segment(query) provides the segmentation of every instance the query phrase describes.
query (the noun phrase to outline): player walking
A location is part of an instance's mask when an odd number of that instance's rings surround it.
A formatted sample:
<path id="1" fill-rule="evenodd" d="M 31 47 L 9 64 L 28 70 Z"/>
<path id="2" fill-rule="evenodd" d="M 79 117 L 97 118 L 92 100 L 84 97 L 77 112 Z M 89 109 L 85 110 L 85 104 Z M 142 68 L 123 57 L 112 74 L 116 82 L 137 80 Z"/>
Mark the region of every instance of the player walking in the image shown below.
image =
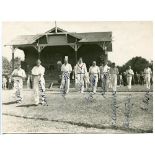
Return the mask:
<path id="1" fill-rule="evenodd" d="M 82 58 L 79 58 L 79 60 L 75 67 L 75 80 L 76 86 L 77 84 L 80 88 L 80 93 L 83 93 L 84 91 L 84 79 L 86 75 L 87 71 L 86 64 L 84 63 L 83 62 Z"/>
<path id="2" fill-rule="evenodd" d="M 150 85 L 151 73 L 152 75 L 151 67 L 150 69 L 148 65 L 144 70 L 144 76 L 146 84 L 146 87 L 149 92 L 150 89 L 150 87 L 151 83 Z"/>
<path id="3" fill-rule="evenodd" d="M 129 89 L 130 91 L 131 87 L 132 78 L 134 74 L 133 69 L 132 71 L 131 67 L 130 65 L 126 71 L 127 79 L 128 90 Z"/>
<path id="4" fill-rule="evenodd" d="M 69 92 L 70 82 L 70 74 L 72 71 L 72 67 L 68 62 L 68 56 L 65 56 L 64 63 L 61 67 L 62 77 L 60 89 L 62 89 L 64 94 L 67 94 Z"/>
<path id="5" fill-rule="evenodd" d="M 98 80 L 100 77 L 100 70 L 98 66 L 96 65 L 96 61 L 93 61 L 93 63 L 91 67 L 89 69 L 90 79 L 90 83 L 94 94 L 95 93 L 96 93 L 97 86 L 98 82 Z"/>
<path id="6" fill-rule="evenodd" d="M 106 92 L 108 88 L 108 84 L 109 72 L 110 67 L 107 65 L 107 62 L 106 62 L 102 63 L 102 65 L 100 67 L 100 72 L 102 87 L 103 91 L 102 95 L 105 95 L 105 91 Z"/>
<path id="7" fill-rule="evenodd" d="M 23 79 L 27 78 L 26 77 L 25 71 L 21 68 L 21 64 L 19 62 L 17 65 L 17 69 L 16 69 L 12 72 L 11 77 L 12 77 L 14 81 L 13 92 L 13 97 L 15 97 L 15 99 L 18 104 L 22 104 L 23 98 Z"/>
<path id="8" fill-rule="evenodd" d="M 115 65 L 115 63 L 112 63 L 112 65 L 109 71 L 109 72 L 111 79 L 112 89 L 114 96 L 116 94 L 117 84 L 117 77 L 119 73 L 118 69 Z"/>
<path id="9" fill-rule="evenodd" d="M 31 72 L 32 73 L 33 85 L 34 95 L 35 105 L 39 105 L 39 96 L 41 96 L 41 104 L 43 105 L 47 105 L 47 102 L 45 96 L 45 81 L 44 77 L 45 69 L 41 64 L 41 61 L 38 59 L 36 62 L 36 66 L 34 66 Z"/>

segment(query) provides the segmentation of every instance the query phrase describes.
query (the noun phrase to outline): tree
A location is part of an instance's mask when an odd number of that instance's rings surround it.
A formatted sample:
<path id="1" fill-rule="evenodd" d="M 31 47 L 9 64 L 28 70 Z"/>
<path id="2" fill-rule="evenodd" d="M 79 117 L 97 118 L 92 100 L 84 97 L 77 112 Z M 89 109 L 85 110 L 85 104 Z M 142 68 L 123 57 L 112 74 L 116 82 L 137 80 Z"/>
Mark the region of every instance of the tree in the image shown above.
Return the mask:
<path id="1" fill-rule="evenodd" d="M 17 68 L 17 64 L 21 63 L 21 58 L 17 57 L 15 57 L 14 60 L 14 68 Z M 12 68 L 12 60 L 11 58 L 10 65 Z"/>
<path id="2" fill-rule="evenodd" d="M 2 74 L 7 74 L 7 75 L 11 73 L 11 67 L 8 59 L 7 58 L 2 56 Z"/>
<path id="3" fill-rule="evenodd" d="M 144 71 L 144 70 L 149 64 L 149 60 L 148 62 L 145 58 L 139 57 L 135 57 L 131 59 L 121 67 L 120 68 L 120 72 L 123 72 L 127 70 L 128 66 L 132 66 L 130 67 L 132 68 L 134 72 L 136 72 L 141 73 L 139 72 Z"/>
<path id="4" fill-rule="evenodd" d="M 151 60 L 150 65 L 151 70 L 153 71 L 153 60 Z"/>

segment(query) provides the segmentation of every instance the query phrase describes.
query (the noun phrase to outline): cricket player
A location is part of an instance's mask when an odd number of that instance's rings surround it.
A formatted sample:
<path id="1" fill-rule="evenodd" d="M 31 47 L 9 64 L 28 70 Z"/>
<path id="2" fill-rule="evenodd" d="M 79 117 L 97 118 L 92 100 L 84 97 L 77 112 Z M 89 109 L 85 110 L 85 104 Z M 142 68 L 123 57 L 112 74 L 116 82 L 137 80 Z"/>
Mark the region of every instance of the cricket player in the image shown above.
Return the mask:
<path id="1" fill-rule="evenodd" d="M 150 89 L 150 87 L 151 83 L 150 85 L 151 73 L 152 75 L 151 67 L 150 69 L 148 65 L 144 70 L 144 76 L 146 83 L 146 87 L 149 92 Z"/>
<path id="2" fill-rule="evenodd" d="M 111 79 L 112 88 L 113 94 L 116 94 L 117 84 L 117 77 L 119 73 L 118 69 L 115 65 L 115 63 L 112 63 L 112 65 L 109 71 L 109 72 Z"/>
<path id="3" fill-rule="evenodd" d="M 119 76 L 119 82 L 120 88 L 123 84 L 123 81 L 122 72 Z"/>
<path id="4" fill-rule="evenodd" d="M 67 94 L 69 92 L 70 82 L 70 74 L 72 71 L 72 67 L 68 62 L 68 56 L 65 56 L 64 63 L 61 67 L 62 77 L 60 89 L 62 89 L 64 94 Z"/>
<path id="5" fill-rule="evenodd" d="M 88 90 L 89 84 L 90 86 L 89 73 L 87 71 L 84 76 L 84 81 L 86 90 Z"/>
<path id="6" fill-rule="evenodd" d="M 132 69 L 131 70 L 131 66 L 130 65 L 126 71 L 127 81 L 128 88 L 130 91 L 131 87 L 132 78 L 134 74 L 134 73 Z"/>
<path id="7" fill-rule="evenodd" d="M 34 98 L 35 104 L 35 105 L 39 105 L 40 102 L 39 101 L 40 95 L 41 97 L 41 104 L 43 105 L 47 105 L 47 102 L 45 96 L 45 81 L 44 77 L 45 69 L 41 64 L 41 60 L 40 62 L 39 58 L 36 62 L 36 66 L 33 67 L 31 72 L 33 81 Z"/>
<path id="8" fill-rule="evenodd" d="M 5 76 L 3 76 L 2 81 L 2 88 L 5 89 L 6 89 L 7 85 L 7 80 Z"/>
<path id="9" fill-rule="evenodd" d="M 84 63 L 83 62 L 82 58 L 79 58 L 79 60 L 75 67 L 75 71 L 74 69 L 75 73 L 75 78 L 76 86 L 77 84 L 80 88 L 80 93 L 83 93 L 84 91 L 84 79 L 86 75 L 87 71 L 86 64 Z"/>
<path id="10" fill-rule="evenodd" d="M 96 65 L 96 61 L 93 61 L 92 66 L 89 68 L 90 82 L 92 89 L 93 93 L 96 93 L 97 86 L 98 82 L 98 80 L 100 77 L 100 70 L 98 66 Z"/>
<path id="11" fill-rule="evenodd" d="M 8 88 L 9 90 L 12 89 L 12 80 L 11 75 L 8 80 Z"/>
<path id="12" fill-rule="evenodd" d="M 19 64 L 21 63 L 17 64 L 17 69 L 16 69 L 12 72 L 11 77 L 12 77 L 14 81 L 13 92 L 13 97 L 15 97 L 15 99 L 18 104 L 22 104 L 23 98 L 23 79 L 27 78 L 26 77 L 25 71 L 21 68 L 21 64 Z"/>
<path id="13" fill-rule="evenodd" d="M 103 92 L 102 95 L 105 95 L 106 90 L 107 92 L 108 85 L 109 71 L 110 68 L 107 64 L 107 62 L 106 62 L 102 63 L 102 65 L 100 67 L 100 73 L 102 85 Z"/>

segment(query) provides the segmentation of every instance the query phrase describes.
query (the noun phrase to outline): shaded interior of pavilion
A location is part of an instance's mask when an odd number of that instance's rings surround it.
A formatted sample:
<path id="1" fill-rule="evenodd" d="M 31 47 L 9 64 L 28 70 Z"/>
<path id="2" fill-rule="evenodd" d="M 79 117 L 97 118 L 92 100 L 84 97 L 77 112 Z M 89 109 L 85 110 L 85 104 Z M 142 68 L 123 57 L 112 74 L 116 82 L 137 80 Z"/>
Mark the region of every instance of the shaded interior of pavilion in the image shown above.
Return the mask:
<path id="1" fill-rule="evenodd" d="M 107 57 L 107 56 L 103 50 L 99 45 L 95 44 L 87 44 L 80 46 L 80 47 L 77 51 L 77 53 L 75 53 L 75 51 L 72 47 L 68 46 L 49 46 L 45 47 L 39 54 L 38 51 L 33 47 L 29 47 L 19 48 L 23 50 L 25 55 L 25 59 L 23 63 L 22 61 L 22 68 L 26 70 L 26 72 L 30 72 L 30 71 L 35 64 L 36 61 L 39 57 L 41 61 L 43 66 L 45 67 L 45 78 L 48 83 L 54 82 L 55 84 L 58 83 L 58 78 L 60 73 L 60 69 L 58 64 L 61 60 L 62 64 L 64 61 L 64 57 L 67 56 L 68 56 L 69 60 L 69 62 L 72 66 L 73 70 L 76 63 L 76 61 L 81 57 L 82 57 L 87 66 L 87 69 L 88 71 L 93 61 L 96 61 L 98 66 L 99 65 L 101 64 L 101 60 L 100 56 L 103 56 L 106 61 Z"/>

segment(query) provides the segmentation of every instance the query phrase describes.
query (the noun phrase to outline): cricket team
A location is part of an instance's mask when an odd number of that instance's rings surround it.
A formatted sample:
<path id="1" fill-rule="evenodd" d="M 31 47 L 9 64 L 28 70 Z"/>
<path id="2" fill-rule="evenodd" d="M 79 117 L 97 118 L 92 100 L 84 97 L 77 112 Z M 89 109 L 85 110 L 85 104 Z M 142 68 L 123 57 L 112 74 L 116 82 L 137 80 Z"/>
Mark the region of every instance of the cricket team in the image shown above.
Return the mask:
<path id="1" fill-rule="evenodd" d="M 119 74 L 118 68 L 116 66 L 113 62 L 110 68 L 107 64 L 107 62 L 103 62 L 101 66 L 99 68 L 96 64 L 96 61 L 93 61 L 92 65 L 89 69 L 89 71 L 87 71 L 87 69 L 86 65 L 80 57 L 79 60 L 72 71 L 72 65 L 68 63 L 68 59 L 67 55 L 64 59 L 64 63 L 61 67 L 61 74 L 62 72 L 60 89 L 62 90 L 63 94 L 65 94 L 69 93 L 70 83 L 70 76 L 71 72 L 74 72 L 75 82 L 75 87 L 79 89 L 80 93 L 84 93 L 84 89 L 88 90 L 88 88 L 91 88 L 93 94 L 95 94 L 97 90 L 97 87 L 99 79 L 101 80 L 102 92 L 103 97 L 108 90 L 106 89 L 110 86 L 112 89 L 113 94 L 115 95 L 117 90 L 117 78 Z M 38 59 L 36 62 L 36 66 L 32 67 L 31 73 L 33 84 L 34 100 L 34 104 L 37 105 L 41 104 L 43 105 L 47 105 L 46 97 L 45 92 L 45 78 L 44 80 L 45 68 L 41 65 L 41 61 Z M 13 71 L 11 76 L 14 80 L 14 85 L 13 89 L 15 100 L 18 104 L 22 104 L 23 98 L 23 92 L 22 94 L 23 86 L 23 79 L 27 77 L 26 76 L 25 71 L 21 68 L 21 64 L 19 63 L 17 68 Z M 131 83 L 134 73 L 130 65 L 126 71 L 127 79 L 127 85 L 129 92 L 131 89 Z M 152 72 L 150 68 L 148 67 L 144 69 L 144 73 L 146 82 L 146 87 L 149 92 L 150 88 L 150 80 Z"/>

